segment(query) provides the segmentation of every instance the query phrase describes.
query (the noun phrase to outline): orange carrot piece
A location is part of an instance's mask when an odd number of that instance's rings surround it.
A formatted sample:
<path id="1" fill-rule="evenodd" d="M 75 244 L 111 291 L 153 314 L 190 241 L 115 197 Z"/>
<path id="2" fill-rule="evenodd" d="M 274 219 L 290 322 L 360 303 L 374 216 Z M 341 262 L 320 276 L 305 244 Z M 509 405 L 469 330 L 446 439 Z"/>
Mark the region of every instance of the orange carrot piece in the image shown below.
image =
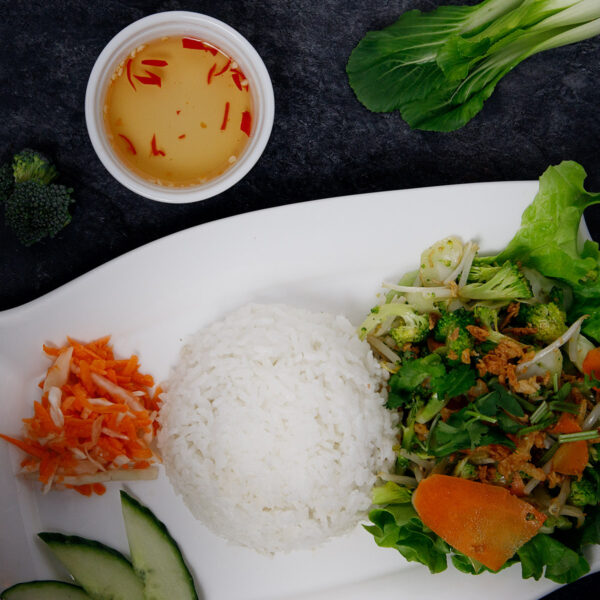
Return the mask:
<path id="1" fill-rule="evenodd" d="M 94 392 L 94 384 L 91 378 L 90 366 L 88 362 L 82 359 L 79 363 L 80 375 L 80 379 L 88 394 L 92 395 Z"/>
<path id="2" fill-rule="evenodd" d="M 537 534 L 546 517 L 530 504 L 512 495 L 507 489 L 500 487 L 455 477 L 435 474 L 421 481 L 413 495 L 413 504 L 423 523 L 453 547 L 471 558 L 477 560 L 490 569 L 496 571 L 525 543 Z"/>
<path id="3" fill-rule="evenodd" d="M 20 440 L 0 433 L 0 438 L 1 438 L 19 448 L 23 451 L 31 455 L 41 459 L 45 457 L 48 452 L 35 443 L 31 443 Z"/>
<path id="4" fill-rule="evenodd" d="M 581 428 L 575 416 L 571 413 L 563 412 L 560 417 L 558 421 L 552 428 L 548 429 L 548 432 L 552 434 L 563 434 L 580 432 Z"/>
<path id="5" fill-rule="evenodd" d="M 34 409 L 35 417 L 39 422 L 44 430 L 48 433 L 59 431 L 60 429 L 54 422 L 50 416 L 48 412 L 40 402 L 34 401 Z"/>
<path id="6" fill-rule="evenodd" d="M 589 351 L 585 358 L 583 362 L 583 370 L 585 374 L 592 376 L 597 379 L 600 379 L 600 347 L 593 349 Z"/>
<path id="7" fill-rule="evenodd" d="M 106 487 L 101 483 L 93 483 L 92 486 L 93 492 L 97 494 L 98 495 L 103 495 L 106 491 Z"/>
<path id="8" fill-rule="evenodd" d="M 44 344 L 43 347 L 43 351 L 49 356 L 56 357 L 60 354 L 61 350 L 60 348 L 51 347 Z"/>
<path id="9" fill-rule="evenodd" d="M 581 477 L 589 459 L 589 453 L 587 441 L 579 440 L 580 441 L 566 442 L 561 444 L 552 458 L 552 469 L 560 474 Z"/>
<path id="10" fill-rule="evenodd" d="M 133 374 L 137 370 L 138 366 L 138 358 L 136 355 L 132 355 L 126 364 L 122 371 L 122 375 L 129 376 Z"/>
<path id="11" fill-rule="evenodd" d="M 73 486 L 68 486 L 76 491 L 81 494 L 88 497 L 92 495 L 92 485 L 90 484 L 83 484 L 85 485 Z"/>

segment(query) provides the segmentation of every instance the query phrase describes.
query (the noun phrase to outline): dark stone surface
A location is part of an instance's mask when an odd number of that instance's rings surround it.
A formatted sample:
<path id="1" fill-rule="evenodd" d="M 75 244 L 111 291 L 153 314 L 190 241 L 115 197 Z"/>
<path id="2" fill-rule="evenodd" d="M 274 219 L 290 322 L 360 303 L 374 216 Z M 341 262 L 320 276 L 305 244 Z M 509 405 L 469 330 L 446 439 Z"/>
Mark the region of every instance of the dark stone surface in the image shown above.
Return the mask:
<path id="1" fill-rule="evenodd" d="M 567 159 L 579 160 L 590 173 L 589 187 L 600 190 L 600 113 L 597 100 L 597 83 L 600 79 L 600 38 L 534 56 L 520 65 L 502 81 L 482 112 L 459 132 L 445 134 L 411 131 L 398 115 L 373 115 L 358 103 L 348 85 L 344 69 L 349 52 L 366 31 L 392 23 L 400 12 L 409 8 L 432 9 L 440 0 L 399 0 L 392 2 L 331 1 L 291 3 L 274 0 L 236 1 L 144 1 L 116 2 L 56 1 L 51 3 L 36 1 L 3 3 L 0 33 L 4 48 L 0 66 L 0 104 L 4 116 L 0 134 L 0 161 L 26 145 L 43 150 L 56 159 L 66 183 L 75 188 L 76 203 L 72 224 L 53 240 L 23 249 L 0 220 L 0 311 L 34 299 L 126 251 L 183 228 L 242 212 L 324 197 L 392 189 L 480 181 L 536 179 L 548 165 Z M 196 204 L 170 205 L 144 200 L 123 188 L 107 174 L 94 153 L 85 128 L 83 102 L 88 75 L 98 54 L 111 37 L 129 23 L 150 13 L 175 9 L 197 10 L 224 20 L 245 35 L 262 56 L 272 77 L 276 100 L 276 116 L 271 140 L 260 162 L 242 182 L 220 196 Z M 588 219 L 595 237 L 600 237 L 600 211 L 589 211 Z"/>
<path id="2" fill-rule="evenodd" d="M 443 3 L 439 0 L 400 0 L 390 1 L 324 0 L 292 3 L 275 0 L 135 1 L 26 1 L 2 2 L 0 78 L 0 104 L 3 116 L 0 131 L 0 161 L 26 146 L 46 151 L 59 165 L 64 182 L 75 188 L 76 203 L 72 224 L 53 240 L 27 248 L 21 247 L 0 218 L 0 310 L 32 300 L 124 252 L 181 229 L 242 212 L 325 197 L 393 189 L 483 181 L 537 179 L 547 166 L 568 158 L 581 162 L 589 172 L 588 188 L 600 190 L 600 112 L 597 89 L 600 78 L 600 37 L 529 58 L 503 79 L 482 112 L 462 130 L 448 134 L 414 132 L 396 115 L 372 115 L 357 102 L 346 81 L 345 64 L 349 53 L 365 32 L 391 24 L 403 9 L 416 8 L 428 10 Z M 220 196 L 196 204 L 170 205 L 145 200 L 124 189 L 108 175 L 95 155 L 86 133 L 83 103 L 88 74 L 104 45 L 127 24 L 151 13 L 173 9 L 196 10 L 225 21 L 246 36 L 263 58 L 272 78 L 276 100 L 276 116 L 271 140 L 261 160 L 244 180 Z M 595 239 L 600 239 L 600 210 L 589 210 L 586 216 Z M 590 592 L 594 586 L 582 584 L 581 589 Z"/>

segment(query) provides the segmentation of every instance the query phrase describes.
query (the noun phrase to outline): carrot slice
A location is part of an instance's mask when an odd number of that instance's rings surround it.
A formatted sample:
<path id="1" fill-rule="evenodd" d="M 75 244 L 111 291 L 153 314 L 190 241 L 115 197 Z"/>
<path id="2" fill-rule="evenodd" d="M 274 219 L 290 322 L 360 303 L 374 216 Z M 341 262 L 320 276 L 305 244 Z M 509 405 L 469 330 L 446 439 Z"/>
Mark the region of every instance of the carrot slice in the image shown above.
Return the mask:
<path id="1" fill-rule="evenodd" d="M 589 458 L 589 453 L 587 441 L 579 440 L 581 441 L 565 442 L 559 446 L 552 459 L 552 469 L 556 472 L 565 475 L 571 475 L 580 477 L 588 462 Z M 567 413 L 562 413 L 559 420 L 549 432 L 555 434 L 561 434 L 576 433 L 581 431 L 581 427 L 573 414 Z"/>
<path id="2" fill-rule="evenodd" d="M 552 459 L 552 466 L 553 470 L 561 474 L 566 475 L 581 476 L 589 460 L 588 442 L 580 440 L 581 441 L 574 441 L 561 444 L 555 453 Z"/>
<path id="3" fill-rule="evenodd" d="M 596 379 L 600 379 L 600 347 L 592 349 L 588 352 L 583 362 L 583 370 L 585 374 L 593 376 Z"/>
<path id="4" fill-rule="evenodd" d="M 569 413 L 563 412 L 560 417 L 558 421 L 552 428 L 548 429 L 548 432 L 552 434 L 564 434 L 580 432 L 581 428 L 576 418 L 573 414 Z"/>
<path id="5" fill-rule="evenodd" d="M 525 543 L 537 534 L 546 517 L 530 504 L 514 496 L 504 488 L 455 477 L 435 474 L 421 481 L 413 495 L 413 504 L 423 523 L 453 547 L 471 558 L 477 560 L 490 569 L 496 571 Z"/>

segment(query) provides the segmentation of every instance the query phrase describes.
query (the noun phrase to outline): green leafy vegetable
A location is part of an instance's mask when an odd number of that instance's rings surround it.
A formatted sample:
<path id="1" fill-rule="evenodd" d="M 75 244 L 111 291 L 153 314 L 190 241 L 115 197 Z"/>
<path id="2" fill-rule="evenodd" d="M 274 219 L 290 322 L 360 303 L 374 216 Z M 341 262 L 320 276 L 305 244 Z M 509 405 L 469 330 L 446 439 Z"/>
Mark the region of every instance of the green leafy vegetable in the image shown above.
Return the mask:
<path id="1" fill-rule="evenodd" d="M 584 187 L 586 173 L 582 166 L 573 161 L 565 161 L 558 165 L 549 167 L 540 178 L 539 190 L 533 202 L 524 211 L 520 228 L 506 248 L 498 255 L 481 259 L 489 263 L 509 260 L 518 261 L 548 277 L 560 280 L 573 289 L 573 304 L 568 315 L 571 322 L 585 313 L 591 316 L 583 323 L 582 332 L 600 343 L 600 256 L 597 243 L 587 240 L 581 247 L 578 243 L 578 233 L 583 212 L 589 206 L 600 203 L 600 193 L 588 193 Z"/>
<path id="2" fill-rule="evenodd" d="M 521 562 L 523 579 L 532 577 L 537 580 L 544 576 L 552 581 L 563 584 L 572 582 L 590 571 L 590 566 L 583 556 L 549 535 L 539 534 L 518 549 L 517 554 Z"/>
<path id="3" fill-rule="evenodd" d="M 450 551 L 448 545 L 434 533 L 423 525 L 412 505 L 407 503 L 390 505 L 384 509 L 374 509 L 369 514 L 369 519 L 374 525 L 368 525 L 364 528 L 373 535 L 377 544 L 382 547 L 396 548 L 407 560 L 421 563 L 428 567 L 431 573 L 439 573 L 447 568 L 446 554 Z"/>
<path id="4" fill-rule="evenodd" d="M 440 131 L 452 131 L 463 126 L 480 111 L 502 77 L 526 58 L 545 50 L 584 40 L 600 33 L 600 7 L 596 0 L 487 0 L 475 6 L 442 6 L 428 13 L 415 10 L 404 13 L 395 24 L 380 31 L 368 32 L 351 53 L 347 66 L 349 82 L 361 103 L 374 112 L 388 112 L 399 110 L 410 126 L 417 129 Z"/>
<path id="5" fill-rule="evenodd" d="M 387 481 L 384 485 L 374 487 L 372 491 L 373 505 L 401 504 L 410 502 L 410 499 L 412 494 L 410 490 L 391 481 Z"/>

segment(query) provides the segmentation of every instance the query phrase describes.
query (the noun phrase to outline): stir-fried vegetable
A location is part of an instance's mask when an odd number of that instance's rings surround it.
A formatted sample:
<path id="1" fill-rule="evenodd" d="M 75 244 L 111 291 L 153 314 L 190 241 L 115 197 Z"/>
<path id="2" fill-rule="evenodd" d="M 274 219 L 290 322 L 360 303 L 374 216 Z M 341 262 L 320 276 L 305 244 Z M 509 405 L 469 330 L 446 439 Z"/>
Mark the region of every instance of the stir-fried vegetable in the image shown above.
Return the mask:
<path id="1" fill-rule="evenodd" d="M 138 357 L 134 355 L 127 359 L 115 359 L 108 337 L 84 344 L 69 338 L 67 345 L 61 348 L 44 346 L 44 352 L 54 360 L 40 386 L 43 392 L 40 401 L 34 402 L 34 417 L 24 419 L 24 433 L 21 440 L 0 433 L 1 438 L 15 445 L 28 455 L 21 463 L 23 475 L 36 478 L 44 484 L 44 492 L 57 487 L 71 487 L 83 495 L 102 494 L 106 491 L 102 482 L 113 480 L 149 479 L 157 478 L 157 468 L 151 464 L 157 460 L 151 446 L 158 424 L 157 419 L 159 387 L 152 393 L 154 382 L 152 376 L 140 373 Z"/>
<path id="2" fill-rule="evenodd" d="M 585 327 L 587 319 L 597 319 L 600 302 L 600 257 L 597 244 L 587 241 L 580 251 L 576 239 L 583 208 L 599 199 L 583 189 L 584 170 L 573 162 L 550 168 L 541 178 L 539 194 L 523 216 L 523 226 L 504 252 L 495 257 L 479 257 L 476 244 L 452 238 L 443 239 L 422 254 L 419 272 L 407 275 L 399 284 L 384 284 L 389 291 L 359 329 L 389 372 L 387 407 L 399 414 L 396 470 L 380 474 L 387 484 L 374 490 L 375 509 L 370 515 L 373 525 L 367 528 L 379 544 L 397 548 L 407 559 L 422 562 L 434 572 L 445 569 L 447 554 L 458 569 L 472 573 L 499 569 L 520 560 L 525 578 L 545 576 L 563 584 L 590 570 L 581 549 L 587 543 L 599 543 L 600 464 L 596 444 L 600 442 L 600 353 L 597 326 Z M 408 314 L 412 323 L 427 323 L 426 331 L 418 336 L 400 338 L 393 332 L 406 327 Z M 585 264 L 585 275 L 573 282 L 571 263 Z M 581 313 L 582 300 L 597 310 Z M 549 236 L 545 218 L 551 219 L 555 231 Z M 413 299 L 419 294 L 429 300 L 417 306 Z"/>

